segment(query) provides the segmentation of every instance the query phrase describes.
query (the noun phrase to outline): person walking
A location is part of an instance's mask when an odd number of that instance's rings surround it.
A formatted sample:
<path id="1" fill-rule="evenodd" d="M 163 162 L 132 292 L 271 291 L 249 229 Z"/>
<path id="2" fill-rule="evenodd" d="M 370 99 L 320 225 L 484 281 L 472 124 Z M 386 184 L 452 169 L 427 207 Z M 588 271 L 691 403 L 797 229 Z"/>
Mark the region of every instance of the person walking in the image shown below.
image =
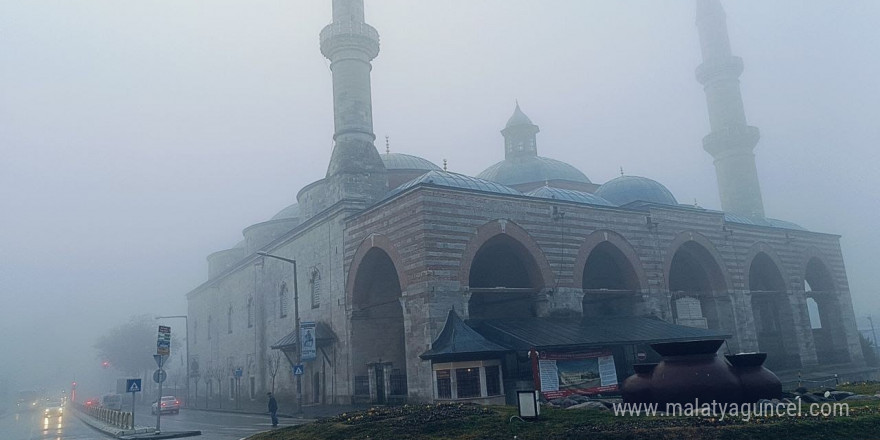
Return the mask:
<path id="1" fill-rule="evenodd" d="M 277 414 L 278 406 L 277 402 L 275 398 L 271 392 L 267 393 L 268 399 L 268 410 L 271 417 L 272 427 L 278 427 L 278 421 Z"/>

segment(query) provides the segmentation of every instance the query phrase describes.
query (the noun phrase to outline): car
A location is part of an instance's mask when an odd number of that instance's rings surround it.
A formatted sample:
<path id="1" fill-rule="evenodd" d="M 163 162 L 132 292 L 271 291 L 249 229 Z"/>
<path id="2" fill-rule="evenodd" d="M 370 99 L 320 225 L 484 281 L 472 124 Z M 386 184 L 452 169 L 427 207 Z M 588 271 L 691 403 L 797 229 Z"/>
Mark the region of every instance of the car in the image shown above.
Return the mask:
<path id="1" fill-rule="evenodd" d="M 85 407 L 90 408 L 96 407 L 100 406 L 100 402 L 101 402 L 100 398 L 97 397 L 93 397 L 86 400 L 83 404 Z"/>
<path id="2" fill-rule="evenodd" d="M 122 396 L 118 394 L 107 394 L 102 397 L 100 406 L 103 408 L 120 411 L 122 408 Z"/>
<path id="3" fill-rule="evenodd" d="M 63 415 L 63 411 L 64 403 L 59 400 L 52 400 L 45 403 L 43 412 L 44 418 L 48 418 L 57 416 L 59 417 Z"/>
<path id="4" fill-rule="evenodd" d="M 161 408 L 159 411 L 162 413 L 169 413 L 178 414 L 180 409 L 180 402 L 176 397 L 172 396 L 161 396 Z M 156 414 L 158 406 L 156 401 L 151 405 L 151 413 Z"/>

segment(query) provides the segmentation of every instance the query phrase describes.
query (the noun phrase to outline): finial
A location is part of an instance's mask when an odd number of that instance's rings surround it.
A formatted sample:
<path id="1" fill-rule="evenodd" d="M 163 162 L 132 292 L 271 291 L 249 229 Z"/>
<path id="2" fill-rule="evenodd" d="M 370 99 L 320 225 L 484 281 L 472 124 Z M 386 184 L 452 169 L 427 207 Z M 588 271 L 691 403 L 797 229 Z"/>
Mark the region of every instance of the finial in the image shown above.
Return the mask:
<path id="1" fill-rule="evenodd" d="M 390 152 L 390 142 L 389 137 L 387 134 L 385 137 L 386 150 L 386 154 L 389 154 Z"/>
<path id="2" fill-rule="evenodd" d="M 694 207 L 700 208 L 698 207 L 700 207 L 696 198 L 694 198 Z"/>
<path id="3" fill-rule="evenodd" d="M 622 166 L 620 166 L 619 171 L 621 176 L 624 176 L 624 170 Z"/>
<path id="4" fill-rule="evenodd" d="M 447 171 L 447 159 L 444 158 L 443 161 L 443 170 L 446 171 Z"/>

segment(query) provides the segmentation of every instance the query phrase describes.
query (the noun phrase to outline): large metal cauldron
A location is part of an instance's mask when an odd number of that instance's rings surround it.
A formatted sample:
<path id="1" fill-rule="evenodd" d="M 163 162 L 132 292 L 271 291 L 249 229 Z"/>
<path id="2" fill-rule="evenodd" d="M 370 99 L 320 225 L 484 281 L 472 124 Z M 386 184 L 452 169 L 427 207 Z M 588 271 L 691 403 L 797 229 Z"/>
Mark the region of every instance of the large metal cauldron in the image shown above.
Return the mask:
<path id="1" fill-rule="evenodd" d="M 721 403 L 737 403 L 743 400 L 742 388 L 739 380 L 726 360 L 716 353 L 725 340 L 708 340 L 660 343 L 650 345 L 663 359 L 654 370 L 651 379 L 651 395 L 653 401 L 661 404 L 672 403 L 709 403 L 713 401 Z"/>

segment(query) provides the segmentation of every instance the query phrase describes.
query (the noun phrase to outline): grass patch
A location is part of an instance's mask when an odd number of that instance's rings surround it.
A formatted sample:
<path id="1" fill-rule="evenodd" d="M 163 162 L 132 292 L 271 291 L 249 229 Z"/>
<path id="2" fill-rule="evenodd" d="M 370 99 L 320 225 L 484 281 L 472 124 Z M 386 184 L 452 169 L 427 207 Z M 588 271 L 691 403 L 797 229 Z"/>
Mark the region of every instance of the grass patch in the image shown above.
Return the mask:
<path id="1" fill-rule="evenodd" d="M 833 388 L 842 391 L 846 391 L 864 395 L 874 395 L 880 392 L 880 382 L 874 381 L 866 381 L 868 382 L 848 383 L 841 384 Z"/>
<path id="2" fill-rule="evenodd" d="M 384 407 L 344 414 L 305 425 L 276 430 L 252 436 L 251 440 L 337 440 L 360 439 L 387 440 L 422 439 L 477 440 L 544 439 L 571 440 L 584 438 L 606 440 L 628 439 L 669 440 L 703 439 L 748 440 L 759 438 L 803 440 L 839 438 L 844 439 L 880 439 L 880 401 L 851 402 L 849 417 L 762 417 L 748 420 L 726 418 L 722 420 L 706 417 L 640 417 L 636 416 L 616 417 L 608 412 L 543 408 L 540 420 L 525 422 L 510 418 L 516 414 L 516 408 L 505 406 L 481 406 L 469 404 L 422 405 L 408 405 L 400 407 Z"/>

